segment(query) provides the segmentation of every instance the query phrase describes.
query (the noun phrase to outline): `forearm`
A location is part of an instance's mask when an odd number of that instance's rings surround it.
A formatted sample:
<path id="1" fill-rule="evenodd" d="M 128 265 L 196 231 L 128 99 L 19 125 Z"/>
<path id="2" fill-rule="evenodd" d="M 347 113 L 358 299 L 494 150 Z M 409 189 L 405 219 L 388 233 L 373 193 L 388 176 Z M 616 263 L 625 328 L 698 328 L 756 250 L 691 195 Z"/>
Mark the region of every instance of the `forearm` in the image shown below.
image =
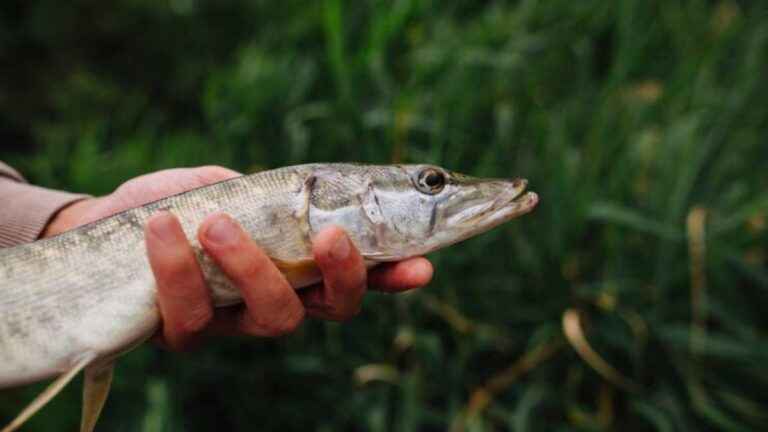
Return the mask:
<path id="1" fill-rule="evenodd" d="M 69 205 L 86 198 L 86 195 L 75 194 L 43 188 L 27 184 L 20 174 L 0 161 L 0 248 L 33 241 L 40 237 L 49 221 L 61 210 Z"/>

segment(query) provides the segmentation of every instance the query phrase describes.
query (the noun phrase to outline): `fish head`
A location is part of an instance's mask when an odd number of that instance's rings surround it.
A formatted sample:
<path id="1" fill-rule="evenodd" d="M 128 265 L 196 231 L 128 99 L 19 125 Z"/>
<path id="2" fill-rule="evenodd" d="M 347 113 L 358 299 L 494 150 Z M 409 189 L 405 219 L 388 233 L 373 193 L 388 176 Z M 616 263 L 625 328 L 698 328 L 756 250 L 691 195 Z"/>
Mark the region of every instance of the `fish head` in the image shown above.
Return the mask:
<path id="1" fill-rule="evenodd" d="M 430 165 L 404 165 L 398 167 L 406 174 L 396 187 L 379 189 L 377 195 L 384 218 L 389 224 L 389 231 L 395 233 L 400 245 L 409 245 L 398 255 L 424 254 L 456 243 L 487 231 L 503 223 L 533 210 L 540 200 L 535 192 L 526 192 L 528 182 L 524 179 L 486 179 L 473 177 Z"/>
<path id="2" fill-rule="evenodd" d="M 342 189 L 350 191 L 350 195 L 342 200 L 346 205 L 346 211 L 337 207 L 326 213 L 325 222 L 340 225 L 347 230 L 364 256 L 371 261 L 392 261 L 432 252 L 485 232 L 507 221 L 532 211 L 539 202 L 537 193 L 526 191 L 528 181 L 524 179 L 488 179 L 472 177 L 432 165 L 390 165 L 368 167 L 364 169 L 352 168 L 338 174 L 336 179 L 331 181 L 334 191 L 326 191 L 325 196 L 339 196 Z M 321 213 L 316 212 L 316 221 L 322 218 Z M 356 185 L 352 187 L 339 187 L 343 184 Z"/>

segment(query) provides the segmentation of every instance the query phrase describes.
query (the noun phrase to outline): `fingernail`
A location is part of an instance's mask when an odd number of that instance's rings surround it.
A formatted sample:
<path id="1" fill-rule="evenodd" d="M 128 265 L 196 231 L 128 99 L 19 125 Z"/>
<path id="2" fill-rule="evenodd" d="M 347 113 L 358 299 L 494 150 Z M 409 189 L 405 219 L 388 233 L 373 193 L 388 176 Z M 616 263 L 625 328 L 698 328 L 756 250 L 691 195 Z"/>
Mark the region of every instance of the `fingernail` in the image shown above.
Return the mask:
<path id="1" fill-rule="evenodd" d="M 350 243 L 348 239 L 345 235 L 342 235 L 337 238 L 330 251 L 331 258 L 337 261 L 341 261 L 346 259 L 350 253 L 351 247 Z"/>
<path id="2" fill-rule="evenodd" d="M 168 243 L 169 244 L 175 242 L 176 238 L 176 222 L 174 217 L 169 213 L 161 213 L 152 218 L 149 225 L 150 229 L 154 236 L 164 243 Z"/>
<path id="3" fill-rule="evenodd" d="M 207 239 L 213 243 L 223 246 L 235 244 L 238 238 L 238 229 L 234 222 L 227 216 L 219 216 L 207 229 L 205 233 Z"/>

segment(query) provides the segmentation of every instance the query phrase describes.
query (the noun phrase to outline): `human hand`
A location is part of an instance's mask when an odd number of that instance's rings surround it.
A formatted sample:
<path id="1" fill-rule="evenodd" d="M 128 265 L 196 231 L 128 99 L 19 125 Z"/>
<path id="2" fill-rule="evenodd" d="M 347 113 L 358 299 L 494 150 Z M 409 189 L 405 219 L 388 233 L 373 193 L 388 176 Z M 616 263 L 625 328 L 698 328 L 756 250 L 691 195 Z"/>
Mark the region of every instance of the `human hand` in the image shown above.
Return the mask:
<path id="1" fill-rule="evenodd" d="M 198 238 L 206 252 L 241 291 L 244 301 L 242 306 L 215 309 L 197 261 L 177 219 L 169 213 L 161 212 L 149 219 L 145 231 L 148 254 L 158 289 L 157 299 L 163 322 L 159 337 L 160 343 L 174 350 L 182 350 L 191 346 L 205 333 L 243 334 L 264 337 L 279 336 L 293 331 L 306 316 L 339 321 L 349 319 L 358 312 L 368 284 L 381 291 L 397 292 L 419 287 L 429 282 L 433 271 L 431 264 L 423 257 L 379 266 L 367 274 L 361 255 L 339 227 L 326 228 L 313 239 L 313 254 L 323 276 L 323 283 L 296 292 L 267 256 L 233 219 L 224 214 L 210 215 L 199 227 Z M 107 196 L 80 201 L 60 211 L 48 225 L 43 236 L 51 236 L 89 222 L 187 190 L 235 177 L 241 174 L 224 168 L 211 166 L 161 171 L 132 179 Z"/>

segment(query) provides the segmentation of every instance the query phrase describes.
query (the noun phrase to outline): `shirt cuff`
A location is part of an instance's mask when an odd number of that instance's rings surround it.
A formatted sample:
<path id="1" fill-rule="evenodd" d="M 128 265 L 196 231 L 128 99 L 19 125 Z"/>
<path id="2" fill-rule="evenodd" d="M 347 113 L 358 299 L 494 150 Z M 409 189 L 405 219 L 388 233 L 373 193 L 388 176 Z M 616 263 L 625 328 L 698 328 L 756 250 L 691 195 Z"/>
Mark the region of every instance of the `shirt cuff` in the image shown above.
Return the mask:
<path id="1" fill-rule="evenodd" d="M 15 180 L 20 182 L 24 182 L 24 178 L 14 169 L 1 161 L 0 162 L 0 177 L 7 177 Z"/>
<path id="2" fill-rule="evenodd" d="M 88 198 L 88 195 L 76 194 L 48 189 L 14 181 L 0 178 L 0 248 L 12 246 L 33 241 L 38 238 L 54 215 L 69 204 Z"/>

